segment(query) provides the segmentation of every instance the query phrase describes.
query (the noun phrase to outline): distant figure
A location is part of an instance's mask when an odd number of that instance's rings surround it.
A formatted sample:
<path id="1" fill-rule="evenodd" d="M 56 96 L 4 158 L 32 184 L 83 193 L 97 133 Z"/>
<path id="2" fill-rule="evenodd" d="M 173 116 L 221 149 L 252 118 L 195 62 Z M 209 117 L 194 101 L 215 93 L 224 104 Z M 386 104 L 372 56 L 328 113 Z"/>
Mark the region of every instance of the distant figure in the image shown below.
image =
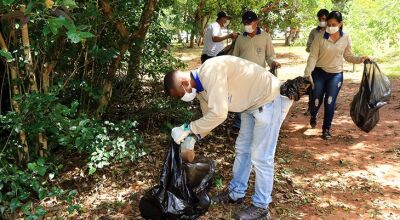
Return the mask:
<path id="1" fill-rule="evenodd" d="M 223 36 L 222 29 L 222 28 L 226 28 L 230 22 L 230 17 L 223 11 L 222 11 L 217 14 L 217 21 L 211 24 L 207 27 L 204 39 L 204 46 L 202 52 L 201 59 L 201 63 L 203 63 L 208 59 L 216 56 L 220 52 L 224 49 L 224 43 L 223 41 L 229 38 L 234 39 L 238 38 L 237 37 L 237 33 L 233 33 Z"/>
<path id="2" fill-rule="evenodd" d="M 326 21 L 328 14 L 329 16 L 329 11 L 326 9 L 320 9 L 317 14 L 317 18 L 319 22 L 317 27 L 311 30 L 311 32 L 310 32 L 306 46 L 306 51 L 309 52 L 313 41 L 317 35 L 325 32 L 326 26 Z"/>
<path id="3" fill-rule="evenodd" d="M 323 100 L 325 109 L 324 114 L 324 119 L 322 129 L 323 131 L 322 136 L 324 140 L 331 138 L 330 128 L 334 115 L 336 100 L 343 83 L 343 57 L 347 62 L 358 64 L 370 59 L 366 56 L 361 57 L 353 55 L 351 45 L 351 40 L 349 35 L 344 33 L 343 30 L 342 14 L 337 11 L 332 11 L 327 17 L 327 27 L 325 33 L 316 36 L 311 46 L 310 53 L 305 70 L 304 75 L 305 77 L 309 77 L 311 82 L 313 82 L 310 115 L 311 113 L 310 124 L 312 128 L 315 128 L 317 124 L 317 115 Z"/>
<path id="4" fill-rule="evenodd" d="M 320 9 L 317 14 L 317 18 L 319 22 L 317 27 L 311 30 L 311 32 L 310 32 L 306 46 L 306 51 L 309 52 L 310 52 L 311 45 L 313 41 L 318 34 L 322 34 L 325 32 L 326 26 L 326 19 L 329 14 L 329 11 L 326 9 Z M 309 115 L 312 103 L 311 102 L 311 89 L 310 87 L 309 95 L 309 99 L 308 108 L 306 112 L 305 111 L 305 115 Z"/>

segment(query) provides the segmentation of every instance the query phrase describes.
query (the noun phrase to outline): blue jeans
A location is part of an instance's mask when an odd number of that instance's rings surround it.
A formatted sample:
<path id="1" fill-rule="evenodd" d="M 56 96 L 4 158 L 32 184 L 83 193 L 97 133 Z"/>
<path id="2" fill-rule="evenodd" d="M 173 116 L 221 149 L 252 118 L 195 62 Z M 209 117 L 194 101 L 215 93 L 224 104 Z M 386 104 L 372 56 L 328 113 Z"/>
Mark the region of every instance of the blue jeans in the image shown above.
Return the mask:
<path id="1" fill-rule="evenodd" d="M 310 113 L 312 117 L 316 117 L 323 100 L 325 109 L 324 114 L 324 119 L 322 129 L 330 129 L 331 125 L 334 115 L 336 100 L 343 83 L 343 73 L 328 73 L 320 68 L 316 68 L 312 73 L 313 83 L 314 81 L 314 87 L 312 93 L 312 101 L 313 105 L 311 105 Z"/>
<path id="2" fill-rule="evenodd" d="M 245 111 L 241 113 L 241 125 L 238 137 L 236 141 L 236 155 L 233 167 L 233 178 L 229 184 L 228 188 L 230 193 L 230 197 L 235 200 L 244 197 L 248 186 L 248 180 L 253 166 L 256 173 L 255 188 L 255 192 L 252 198 L 253 204 L 258 207 L 267 208 L 272 199 L 271 195 L 273 187 L 274 169 L 274 156 L 280 128 L 283 121 L 293 102 L 286 97 L 278 95 L 274 101 L 266 104 L 259 109 Z"/>

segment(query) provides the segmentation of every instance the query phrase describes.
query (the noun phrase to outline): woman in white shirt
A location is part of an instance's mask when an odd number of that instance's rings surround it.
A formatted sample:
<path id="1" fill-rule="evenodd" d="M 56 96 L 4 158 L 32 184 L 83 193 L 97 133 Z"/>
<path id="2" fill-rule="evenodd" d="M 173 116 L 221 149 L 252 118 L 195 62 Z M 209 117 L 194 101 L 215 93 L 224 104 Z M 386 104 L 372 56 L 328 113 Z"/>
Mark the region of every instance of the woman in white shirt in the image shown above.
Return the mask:
<path id="1" fill-rule="evenodd" d="M 370 58 L 365 56 L 361 57 L 353 55 L 351 45 L 351 41 L 350 36 L 342 31 L 343 26 L 341 13 L 337 11 L 332 11 L 327 17 L 327 27 L 325 33 L 317 36 L 314 40 L 311 47 L 310 53 L 305 71 L 305 76 L 309 76 L 313 83 L 312 97 L 311 98 L 312 103 L 310 111 L 310 124 L 312 128 L 315 128 L 317 123 L 317 115 L 322 102 L 324 102 L 324 119 L 322 129 L 323 131 L 322 136 L 325 140 L 331 138 L 330 129 L 334 114 L 336 99 L 343 83 L 343 59 L 351 63 L 359 64 Z"/>

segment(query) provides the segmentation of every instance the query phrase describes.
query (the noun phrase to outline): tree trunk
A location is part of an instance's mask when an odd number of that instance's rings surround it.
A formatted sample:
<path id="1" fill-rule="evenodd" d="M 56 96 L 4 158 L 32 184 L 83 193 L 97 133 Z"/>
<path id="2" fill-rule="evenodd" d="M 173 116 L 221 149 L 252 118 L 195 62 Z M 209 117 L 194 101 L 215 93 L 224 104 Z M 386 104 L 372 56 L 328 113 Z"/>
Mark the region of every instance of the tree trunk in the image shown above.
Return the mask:
<path id="1" fill-rule="evenodd" d="M 56 42 L 54 46 L 50 51 L 49 53 L 51 57 L 50 56 L 50 61 L 46 62 L 43 66 L 42 73 L 42 79 L 43 91 L 44 93 L 48 93 L 50 85 L 50 75 L 51 73 L 54 69 L 57 63 L 63 49 L 66 43 L 66 38 L 64 37 L 60 37 Z"/>
<path id="2" fill-rule="evenodd" d="M 37 93 L 38 91 L 38 85 L 37 87 L 36 77 L 34 73 L 33 63 L 31 54 L 29 37 L 28 26 L 28 19 L 26 19 L 26 24 L 24 21 L 21 26 L 22 38 L 22 43 L 23 41 L 25 60 L 27 61 L 26 68 L 28 76 L 29 82 L 29 88 L 30 92 L 32 92 Z M 39 155 L 43 157 L 47 155 L 47 138 L 45 134 L 39 132 L 38 136 L 38 140 L 40 148 L 39 149 Z M 20 12 L 24 13 L 26 8 L 26 6 L 21 4 L 20 8 Z M 26 152 L 24 149 L 24 154 L 29 152 Z"/>
<path id="3" fill-rule="evenodd" d="M 128 68 L 127 83 L 129 83 L 128 89 L 131 92 L 136 90 L 140 84 L 140 78 L 139 80 L 140 72 L 140 68 L 141 60 L 143 53 L 144 44 L 146 36 L 149 30 L 154 13 L 157 2 L 157 0 L 148 0 L 145 4 L 142 13 L 141 18 L 139 22 L 139 26 L 131 38 L 134 43 L 134 45 L 129 49 L 130 55 L 128 63 Z"/>
<path id="4" fill-rule="evenodd" d="M 13 97 L 17 96 L 21 93 L 20 92 L 19 88 L 16 82 L 17 82 L 18 78 L 17 73 L 17 65 L 15 61 L 14 60 L 11 64 L 10 62 L 10 69 L 9 67 L 10 73 L 11 83 L 10 87 L 12 88 L 12 99 L 11 103 L 14 110 L 17 114 L 20 114 L 20 108 L 19 104 Z M 20 144 L 22 147 L 22 151 L 18 149 L 18 158 L 20 162 L 25 161 L 29 161 L 29 150 L 26 137 L 26 134 L 22 129 L 19 133 Z M 0 45 L 2 50 L 8 52 L 8 48 L 3 37 L 2 33 L 0 31 Z"/>

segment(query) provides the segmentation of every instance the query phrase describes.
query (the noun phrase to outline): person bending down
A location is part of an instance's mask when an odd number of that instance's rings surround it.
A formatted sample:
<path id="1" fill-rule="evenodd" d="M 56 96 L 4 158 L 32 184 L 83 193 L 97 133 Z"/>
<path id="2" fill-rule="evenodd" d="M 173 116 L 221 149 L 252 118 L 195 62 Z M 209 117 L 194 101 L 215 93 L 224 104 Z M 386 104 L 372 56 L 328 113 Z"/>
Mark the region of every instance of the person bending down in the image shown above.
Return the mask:
<path id="1" fill-rule="evenodd" d="M 174 70 L 166 74 L 164 78 L 164 88 L 167 95 L 180 98 L 182 101 L 189 102 L 195 98 L 199 99 L 203 116 L 199 119 L 172 129 L 171 136 L 177 144 L 181 144 L 181 148 L 193 149 L 196 140 L 203 138 L 212 130 L 226 120 L 229 111 L 234 112 L 242 112 L 241 117 L 242 122 L 235 146 L 236 150 L 236 155 L 233 167 L 233 177 L 227 189 L 212 198 L 216 203 L 239 203 L 243 201 L 248 185 L 249 176 L 253 166 L 256 172 L 255 189 L 251 206 L 234 215 L 236 219 L 269 219 L 268 206 L 272 199 L 271 195 L 273 187 L 274 167 L 274 159 L 276 146 L 281 125 L 287 114 L 294 100 L 298 100 L 307 90 L 311 84 L 305 77 L 299 77 L 281 84 L 280 80 L 264 68 L 259 65 L 241 58 L 232 56 L 220 56 L 208 60 L 196 70 L 185 72 Z"/>

